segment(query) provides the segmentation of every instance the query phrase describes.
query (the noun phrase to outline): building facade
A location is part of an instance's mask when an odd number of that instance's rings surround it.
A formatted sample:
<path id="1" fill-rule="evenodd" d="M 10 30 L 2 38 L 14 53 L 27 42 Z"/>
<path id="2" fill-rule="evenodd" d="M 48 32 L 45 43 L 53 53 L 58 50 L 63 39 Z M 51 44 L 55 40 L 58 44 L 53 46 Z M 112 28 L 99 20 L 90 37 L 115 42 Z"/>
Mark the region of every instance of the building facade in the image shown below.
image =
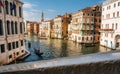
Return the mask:
<path id="1" fill-rule="evenodd" d="M 119 11 L 120 7 L 120 0 L 110 0 L 108 1 L 103 3 L 102 10 L 102 19 L 101 28 L 100 32 L 101 32 L 100 44 L 106 47 L 114 49 L 120 49 L 120 9 Z"/>
<path id="2" fill-rule="evenodd" d="M 71 14 L 66 14 L 62 16 L 58 16 L 54 18 L 54 30 L 55 38 L 58 38 L 63 39 L 61 38 L 67 39 L 68 37 L 68 24 L 70 24 L 71 18 Z"/>
<path id="3" fill-rule="evenodd" d="M 0 8 L 0 65 L 5 64 L 7 64 L 11 62 L 21 56 L 25 54 L 24 38 L 24 29 L 23 14 L 23 10 L 22 8 L 23 4 L 20 0 L 4 0 L 3 5 L 4 3 L 4 9 L 1 5 Z M 12 11 L 12 6 L 13 2 L 14 1 L 15 7 Z"/>
<path id="4" fill-rule="evenodd" d="M 100 21 L 97 20 L 101 20 L 100 17 L 101 17 L 100 15 L 101 11 L 100 10 L 100 6 L 97 5 L 93 7 L 88 7 L 84 9 L 80 10 L 77 12 L 73 14 L 72 15 L 72 20 L 70 25 L 69 23 L 69 31 L 70 29 L 69 34 L 72 35 L 68 37 L 71 37 L 72 40 L 80 43 L 95 43 L 95 41 L 98 42 L 100 41 L 96 39 L 99 39 L 100 33 L 99 34 L 100 25 Z M 97 17 L 98 12 L 99 14 Z"/>
<path id="5" fill-rule="evenodd" d="M 26 21 L 27 34 L 30 35 L 38 35 L 39 33 L 39 23 L 37 22 Z"/>
<path id="6" fill-rule="evenodd" d="M 50 37 L 51 24 L 51 20 L 47 20 L 49 21 L 42 21 L 40 24 L 39 29 L 39 33 L 40 37 L 47 37 L 45 38 Z"/>

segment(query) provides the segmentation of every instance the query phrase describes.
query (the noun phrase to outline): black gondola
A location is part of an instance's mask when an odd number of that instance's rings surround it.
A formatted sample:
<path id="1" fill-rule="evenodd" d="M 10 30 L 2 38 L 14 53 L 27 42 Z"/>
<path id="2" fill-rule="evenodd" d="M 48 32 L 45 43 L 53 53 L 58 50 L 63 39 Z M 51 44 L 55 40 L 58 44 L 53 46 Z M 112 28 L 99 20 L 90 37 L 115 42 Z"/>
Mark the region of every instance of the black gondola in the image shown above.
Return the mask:
<path id="1" fill-rule="evenodd" d="M 43 55 L 43 53 L 39 51 L 41 50 L 37 49 L 34 49 L 34 52 L 39 56 Z"/>

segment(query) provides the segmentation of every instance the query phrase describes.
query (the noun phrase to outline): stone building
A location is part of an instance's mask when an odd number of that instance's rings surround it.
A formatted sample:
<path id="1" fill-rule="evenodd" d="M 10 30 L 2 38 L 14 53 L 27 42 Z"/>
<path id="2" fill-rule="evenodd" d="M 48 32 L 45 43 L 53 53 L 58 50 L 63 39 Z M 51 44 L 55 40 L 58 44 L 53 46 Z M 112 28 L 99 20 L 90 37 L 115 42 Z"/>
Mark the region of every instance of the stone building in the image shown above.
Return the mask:
<path id="1" fill-rule="evenodd" d="M 60 39 L 64 38 L 67 39 L 68 37 L 68 24 L 70 24 L 71 16 L 71 14 L 66 14 L 62 16 L 58 15 L 58 16 L 54 18 L 54 32 L 55 36 L 54 34 L 55 38 L 60 38 Z"/>
<path id="2" fill-rule="evenodd" d="M 19 0 L 2 0 L 4 5 L 4 9 L 1 5 L 0 8 L 0 65 L 5 64 L 7 64 L 11 62 L 21 56 L 25 54 L 24 38 L 24 28 L 23 13 L 23 3 Z M 14 8 L 13 6 L 14 3 Z"/>
<path id="3" fill-rule="evenodd" d="M 112 49 L 120 49 L 120 0 L 108 0 L 110 1 L 105 1 L 102 6 L 102 19 L 101 28 L 100 33 L 101 31 L 100 43 L 101 45 Z"/>
<path id="4" fill-rule="evenodd" d="M 50 37 L 51 28 L 51 24 L 52 24 L 51 20 L 46 20 L 48 21 L 42 21 L 40 24 L 39 29 L 39 33 L 40 37 L 46 37 L 44 38 Z"/>
<path id="5" fill-rule="evenodd" d="M 36 22 L 26 21 L 27 34 L 30 35 L 38 35 L 39 33 L 39 24 L 41 23 Z"/>
<path id="6" fill-rule="evenodd" d="M 99 32 L 101 19 L 100 16 L 101 18 L 101 9 L 100 11 L 101 7 L 101 6 L 96 5 L 92 7 L 87 7 L 83 9 L 78 11 L 78 12 L 72 14 L 72 20 L 70 25 L 69 23 L 69 31 L 70 29 L 69 34 L 70 32 L 71 36 L 68 36 L 71 37 L 72 40 L 80 43 L 92 43 L 99 42 L 99 38 L 100 34 Z"/>

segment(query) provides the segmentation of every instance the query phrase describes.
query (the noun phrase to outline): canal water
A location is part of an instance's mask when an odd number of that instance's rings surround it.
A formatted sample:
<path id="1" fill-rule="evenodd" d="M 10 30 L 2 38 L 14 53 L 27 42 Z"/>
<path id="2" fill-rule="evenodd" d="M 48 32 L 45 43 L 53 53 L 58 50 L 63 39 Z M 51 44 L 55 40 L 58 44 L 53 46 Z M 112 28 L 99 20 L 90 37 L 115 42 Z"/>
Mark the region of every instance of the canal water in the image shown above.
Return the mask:
<path id="1" fill-rule="evenodd" d="M 96 53 L 101 52 L 105 52 L 110 51 L 112 50 L 99 46 L 99 44 L 97 44 L 93 47 L 86 47 L 78 43 L 76 43 L 72 41 L 57 39 L 46 39 L 48 40 L 43 39 L 39 39 L 39 37 L 37 36 L 27 36 L 25 40 L 25 45 L 27 50 L 30 51 L 31 55 L 27 57 L 27 58 L 22 61 L 23 62 L 31 62 L 36 61 L 47 60 L 57 58 L 65 57 L 78 56 L 88 54 Z M 39 56 L 35 54 L 34 49 L 39 49 L 42 53 L 43 51 L 43 54 L 40 58 Z M 29 43 L 31 43 L 31 47 L 29 48 L 28 42 Z"/>

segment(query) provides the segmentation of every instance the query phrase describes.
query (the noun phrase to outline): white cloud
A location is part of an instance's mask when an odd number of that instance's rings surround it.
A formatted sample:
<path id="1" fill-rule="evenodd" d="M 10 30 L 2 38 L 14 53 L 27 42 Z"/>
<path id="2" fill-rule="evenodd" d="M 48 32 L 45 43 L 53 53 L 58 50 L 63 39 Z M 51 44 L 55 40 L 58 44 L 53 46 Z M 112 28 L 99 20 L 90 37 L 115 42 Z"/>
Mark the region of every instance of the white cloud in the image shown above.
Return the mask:
<path id="1" fill-rule="evenodd" d="M 38 21 L 39 22 L 40 21 L 40 17 L 37 15 L 40 15 L 36 13 L 35 15 L 35 12 L 29 11 L 23 11 L 24 19 L 30 21 Z"/>
<path id="2" fill-rule="evenodd" d="M 25 8 L 31 8 L 36 5 L 34 4 L 32 4 L 28 2 L 25 2 L 23 6 Z"/>

